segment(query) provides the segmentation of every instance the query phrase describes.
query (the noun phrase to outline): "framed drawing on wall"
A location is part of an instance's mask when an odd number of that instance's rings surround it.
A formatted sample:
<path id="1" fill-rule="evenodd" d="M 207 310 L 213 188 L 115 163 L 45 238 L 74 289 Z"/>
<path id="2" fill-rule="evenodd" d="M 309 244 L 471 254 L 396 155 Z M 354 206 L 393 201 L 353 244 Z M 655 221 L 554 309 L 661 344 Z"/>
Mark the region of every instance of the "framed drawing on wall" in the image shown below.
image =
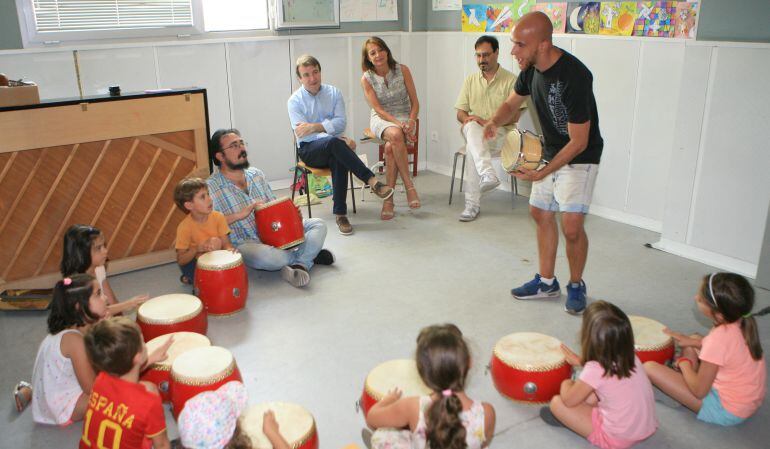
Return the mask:
<path id="1" fill-rule="evenodd" d="M 306 28 L 339 28 L 340 24 L 340 12 L 339 0 L 276 0 L 275 5 L 275 29 L 279 30 L 283 29 Z"/>

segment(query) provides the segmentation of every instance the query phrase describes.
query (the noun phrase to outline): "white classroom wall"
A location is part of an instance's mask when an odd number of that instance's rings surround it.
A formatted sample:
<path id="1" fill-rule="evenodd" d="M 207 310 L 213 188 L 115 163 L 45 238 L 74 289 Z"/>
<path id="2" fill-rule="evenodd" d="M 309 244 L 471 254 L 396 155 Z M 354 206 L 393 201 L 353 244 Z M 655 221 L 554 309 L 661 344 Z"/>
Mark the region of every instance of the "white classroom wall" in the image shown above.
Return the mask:
<path id="1" fill-rule="evenodd" d="M 765 74 L 770 72 L 770 45 L 571 35 L 556 36 L 555 43 L 579 57 L 592 71 L 605 148 L 591 213 L 661 233 L 657 248 L 754 277 L 756 272 L 770 199 L 769 113 L 770 93 L 761 87 Z M 210 128 L 238 127 L 250 143 L 249 152 L 253 164 L 263 169 L 274 187 L 288 187 L 294 156 L 286 108 L 287 97 L 298 87 L 293 62 L 301 53 L 313 53 L 321 61 L 324 82 L 336 85 L 345 95 L 349 137 L 360 137 L 369 120 L 369 110 L 360 87 L 360 57 L 365 34 L 334 34 L 236 39 L 203 42 L 96 45 L 77 48 L 0 51 L 0 65 L 6 72 L 39 82 L 42 99 L 79 96 L 72 50 L 77 49 L 84 95 L 106 93 L 108 85 L 118 84 L 124 92 L 148 89 L 199 86 L 208 90 Z M 476 70 L 472 46 L 478 34 L 454 32 L 381 32 L 399 62 L 409 65 L 413 73 L 421 105 L 420 168 L 450 175 L 454 153 L 462 144 L 453 106 L 464 77 Z M 499 35 L 502 66 L 518 72 L 509 54 L 511 44 L 506 35 Z M 527 110 L 519 123 L 522 128 L 539 129 L 532 110 Z M 370 165 L 377 160 L 377 147 L 363 143 L 357 152 L 367 154 Z M 510 188 L 508 177 L 502 176 L 505 190 Z"/>

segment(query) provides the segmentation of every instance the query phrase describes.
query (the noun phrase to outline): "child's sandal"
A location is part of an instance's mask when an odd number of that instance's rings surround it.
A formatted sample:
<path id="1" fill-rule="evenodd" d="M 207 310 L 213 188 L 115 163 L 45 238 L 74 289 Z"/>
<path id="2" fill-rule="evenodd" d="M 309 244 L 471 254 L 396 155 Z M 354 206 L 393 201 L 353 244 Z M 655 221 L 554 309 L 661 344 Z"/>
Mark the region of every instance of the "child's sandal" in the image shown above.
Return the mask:
<path id="1" fill-rule="evenodd" d="M 31 384 L 25 381 L 21 381 L 15 386 L 13 394 L 15 404 L 17 412 L 21 413 L 29 404 L 31 400 L 32 394 L 32 388 Z"/>

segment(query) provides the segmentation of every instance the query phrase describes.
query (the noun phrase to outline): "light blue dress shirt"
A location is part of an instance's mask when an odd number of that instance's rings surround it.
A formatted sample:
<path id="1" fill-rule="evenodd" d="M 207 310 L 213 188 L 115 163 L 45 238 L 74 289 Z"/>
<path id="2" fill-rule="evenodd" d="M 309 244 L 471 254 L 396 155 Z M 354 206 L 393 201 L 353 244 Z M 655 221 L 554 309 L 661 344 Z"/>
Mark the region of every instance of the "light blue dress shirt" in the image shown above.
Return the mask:
<path id="1" fill-rule="evenodd" d="M 314 133 L 298 138 L 297 143 L 310 142 L 329 136 L 339 136 L 344 132 L 346 125 L 346 116 L 344 99 L 338 88 L 322 83 L 317 95 L 312 95 L 303 86 L 294 92 L 287 102 L 288 111 L 292 129 L 296 129 L 298 123 L 321 123 L 326 132 Z"/>

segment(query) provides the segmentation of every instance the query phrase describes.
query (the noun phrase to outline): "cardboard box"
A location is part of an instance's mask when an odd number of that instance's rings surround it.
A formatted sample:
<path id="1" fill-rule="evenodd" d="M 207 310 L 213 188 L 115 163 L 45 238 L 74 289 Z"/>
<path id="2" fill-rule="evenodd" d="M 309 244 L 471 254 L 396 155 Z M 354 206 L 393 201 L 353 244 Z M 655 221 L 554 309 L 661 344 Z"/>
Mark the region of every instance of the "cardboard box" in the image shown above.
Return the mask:
<path id="1" fill-rule="evenodd" d="M 37 85 L 28 85 L 30 86 L 7 87 L 0 87 L 0 107 L 19 106 L 40 103 L 39 93 Z"/>

